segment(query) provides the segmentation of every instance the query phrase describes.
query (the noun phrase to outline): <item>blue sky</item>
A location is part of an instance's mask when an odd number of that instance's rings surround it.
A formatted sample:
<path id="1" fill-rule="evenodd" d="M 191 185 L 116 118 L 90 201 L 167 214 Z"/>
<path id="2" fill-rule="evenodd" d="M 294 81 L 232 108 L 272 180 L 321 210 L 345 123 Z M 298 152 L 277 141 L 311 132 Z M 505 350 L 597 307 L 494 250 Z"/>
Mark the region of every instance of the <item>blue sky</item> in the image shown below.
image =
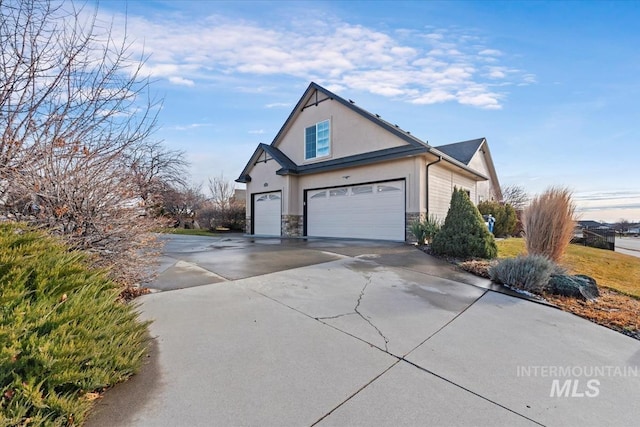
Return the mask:
<path id="1" fill-rule="evenodd" d="M 486 136 L 502 185 L 520 185 L 533 195 L 554 184 L 571 188 L 582 219 L 616 221 L 621 218 L 640 222 L 640 1 L 601 2 L 491 2 L 487 1 L 417 2 L 350 1 L 346 2 L 281 2 L 101 1 L 100 19 L 113 20 L 115 32 L 123 32 L 125 20 L 132 51 L 149 55 L 144 71 L 153 77 L 153 92 L 164 100 L 156 136 L 170 147 L 187 151 L 193 182 L 204 182 L 210 176 L 237 177 L 259 142 L 270 143 L 311 80 L 318 83 L 436 146 Z"/>

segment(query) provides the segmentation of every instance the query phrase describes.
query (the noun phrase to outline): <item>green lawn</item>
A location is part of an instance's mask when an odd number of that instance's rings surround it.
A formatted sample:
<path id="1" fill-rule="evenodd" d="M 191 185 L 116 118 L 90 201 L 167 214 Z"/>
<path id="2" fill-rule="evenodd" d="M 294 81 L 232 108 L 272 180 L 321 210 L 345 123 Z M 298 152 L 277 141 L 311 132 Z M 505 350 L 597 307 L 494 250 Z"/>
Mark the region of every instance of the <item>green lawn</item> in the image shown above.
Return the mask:
<path id="1" fill-rule="evenodd" d="M 604 286 L 618 291 L 622 293 L 640 298 L 640 258 L 622 254 L 611 251 L 571 244 L 568 248 L 560 264 L 572 274 L 583 274 L 593 277 L 600 286 Z M 524 239 L 520 238 L 510 238 L 497 242 L 499 258 L 513 257 L 526 253 Z"/>

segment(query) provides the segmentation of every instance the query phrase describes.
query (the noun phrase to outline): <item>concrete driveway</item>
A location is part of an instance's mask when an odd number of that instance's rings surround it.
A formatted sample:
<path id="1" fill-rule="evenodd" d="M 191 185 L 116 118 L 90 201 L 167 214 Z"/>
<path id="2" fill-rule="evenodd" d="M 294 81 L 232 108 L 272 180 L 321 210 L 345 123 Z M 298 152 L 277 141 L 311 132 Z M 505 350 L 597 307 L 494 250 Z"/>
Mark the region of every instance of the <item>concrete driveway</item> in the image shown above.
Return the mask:
<path id="1" fill-rule="evenodd" d="M 492 290 L 490 282 L 462 272 L 407 245 L 366 241 L 251 239 L 235 236 L 221 238 L 169 236 L 156 287 L 162 291 L 140 298 L 142 318 L 151 320 L 152 352 L 141 373 L 105 394 L 87 426 L 311 426 L 524 425 L 637 425 L 640 413 L 640 342 L 556 309 Z"/>

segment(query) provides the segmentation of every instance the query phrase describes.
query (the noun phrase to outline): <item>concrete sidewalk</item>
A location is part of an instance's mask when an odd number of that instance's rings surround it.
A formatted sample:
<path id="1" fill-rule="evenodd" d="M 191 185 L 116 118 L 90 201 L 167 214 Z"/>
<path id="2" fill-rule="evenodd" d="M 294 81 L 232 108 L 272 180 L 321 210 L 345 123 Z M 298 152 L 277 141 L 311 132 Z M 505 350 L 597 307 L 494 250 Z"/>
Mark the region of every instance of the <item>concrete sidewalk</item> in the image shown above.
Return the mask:
<path id="1" fill-rule="evenodd" d="M 317 425 L 407 426 L 422 425 L 636 425 L 640 415 L 640 342 L 562 311 L 488 290 L 482 280 L 457 271 L 409 247 L 400 245 L 354 245 L 310 242 L 290 252 L 291 262 L 307 257 L 307 265 L 210 284 L 152 294 L 142 298 L 142 317 L 153 321 L 150 328 L 154 343 L 152 355 L 141 373 L 128 382 L 105 394 L 87 426 L 188 426 L 235 425 L 284 426 Z M 274 256 L 260 247 L 247 250 L 254 256 Z M 209 247 L 195 254 L 205 260 L 204 250 L 217 251 Z M 303 249 L 311 252 L 296 258 L 294 254 Z M 290 250 L 276 245 L 275 251 Z"/>
<path id="2" fill-rule="evenodd" d="M 615 243 L 615 251 L 621 253 L 632 256 L 640 257 L 640 238 L 634 237 L 617 237 Z"/>

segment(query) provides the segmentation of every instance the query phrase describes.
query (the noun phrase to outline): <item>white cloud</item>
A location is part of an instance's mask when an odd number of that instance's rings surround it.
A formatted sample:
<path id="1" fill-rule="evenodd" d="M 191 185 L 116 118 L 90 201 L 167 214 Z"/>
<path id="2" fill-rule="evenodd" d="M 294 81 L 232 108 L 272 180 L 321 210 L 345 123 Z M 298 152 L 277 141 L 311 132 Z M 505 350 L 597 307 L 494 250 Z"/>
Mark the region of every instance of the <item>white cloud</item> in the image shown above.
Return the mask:
<path id="1" fill-rule="evenodd" d="M 364 91 L 417 104 L 452 102 L 488 109 L 501 109 L 500 100 L 506 95 L 496 90 L 502 83 L 517 84 L 535 84 L 535 76 L 512 69 L 500 63 L 504 54 L 500 50 L 484 47 L 479 37 L 456 30 L 432 29 L 426 32 L 402 29 L 387 33 L 360 25 L 353 25 L 336 19 L 319 21 L 317 25 L 293 23 L 274 26 L 220 16 L 208 16 L 187 24 L 180 15 L 167 16 L 160 21 L 131 15 L 126 20 L 135 53 L 152 54 L 142 70 L 149 75 L 166 79 L 172 84 L 190 86 L 228 76 L 238 79 L 260 76 L 287 76 L 320 83 L 338 93 L 346 88 Z M 266 106 L 270 108 L 285 106 L 277 102 Z"/>
<path id="2" fill-rule="evenodd" d="M 190 87 L 195 85 L 195 81 L 181 77 L 176 76 L 172 76 L 168 78 L 169 81 L 174 84 L 179 85 L 189 86 Z"/>
<path id="3" fill-rule="evenodd" d="M 346 87 L 342 85 L 338 84 L 334 84 L 328 83 L 330 84 L 325 84 L 325 88 L 330 91 L 335 93 L 339 93 L 347 89 L 346 88 Z"/>
<path id="4" fill-rule="evenodd" d="M 456 96 L 453 94 L 443 90 L 434 90 L 428 93 L 423 94 L 416 98 L 412 99 L 411 103 L 420 104 L 432 104 L 445 102 L 455 100 Z"/>
<path id="5" fill-rule="evenodd" d="M 484 49 L 479 52 L 479 55 L 488 56 L 501 56 L 504 54 L 500 51 L 495 49 Z"/>
<path id="6" fill-rule="evenodd" d="M 457 94 L 457 98 L 461 104 L 474 106 L 486 109 L 501 109 L 502 107 L 499 102 L 501 95 L 490 92 L 484 86 L 479 86 L 475 87 L 470 87 L 461 91 Z"/>
<path id="7" fill-rule="evenodd" d="M 265 105 L 266 108 L 279 108 L 290 107 L 291 105 L 290 103 L 276 102 L 274 103 L 270 103 Z"/>
<path id="8" fill-rule="evenodd" d="M 621 189 L 615 189 L 607 191 L 586 191 L 575 193 L 572 198 L 576 204 L 576 211 L 583 219 L 594 219 L 612 221 L 616 221 L 622 218 L 634 221 L 640 219 L 640 192 L 635 190 Z"/>
<path id="9" fill-rule="evenodd" d="M 507 75 L 507 71 L 505 67 L 489 67 L 488 70 L 487 76 L 492 79 L 504 79 Z"/>
<path id="10" fill-rule="evenodd" d="M 264 129 L 260 129 L 258 130 L 249 130 L 248 133 L 251 134 L 256 134 L 261 135 L 265 133 L 265 131 Z"/>
<path id="11" fill-rule="evenodd" d="M 190 124 L 184 125 L 179 125 L 169 126 L 164 129 L 171 130 L 182 131 L 195 129 L 203 127 L 208 127 L 213 125 L 209 123 L 194 123 Z"/>

